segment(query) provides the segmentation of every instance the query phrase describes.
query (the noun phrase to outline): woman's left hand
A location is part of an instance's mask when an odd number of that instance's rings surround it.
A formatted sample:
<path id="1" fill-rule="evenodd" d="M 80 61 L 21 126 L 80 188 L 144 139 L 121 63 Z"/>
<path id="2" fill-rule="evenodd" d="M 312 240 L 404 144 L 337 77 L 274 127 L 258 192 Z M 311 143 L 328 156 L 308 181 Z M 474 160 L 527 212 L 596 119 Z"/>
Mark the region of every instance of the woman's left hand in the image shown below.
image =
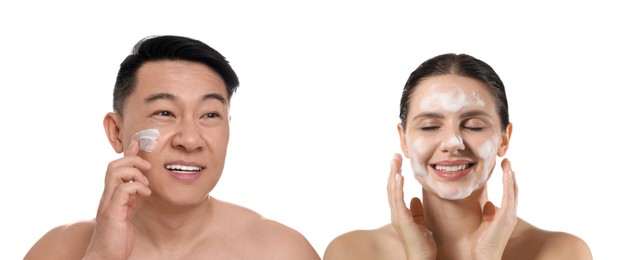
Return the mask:
<path id="1" fill-rule="evenodd" d="M 511 167 L 511 164 L 508 159 L 504 159 L 501 164 L 503 171 L 503 192 L 501 208 L 497 209 L 489 200 L 483 207 L 483 221 L 476 233 L 477 243 L 473 251 L 476 260 L 492 260 L 501 259 L 508 241 L 517 223 L 517 212 L 518 190 L 514 174 Z"/>

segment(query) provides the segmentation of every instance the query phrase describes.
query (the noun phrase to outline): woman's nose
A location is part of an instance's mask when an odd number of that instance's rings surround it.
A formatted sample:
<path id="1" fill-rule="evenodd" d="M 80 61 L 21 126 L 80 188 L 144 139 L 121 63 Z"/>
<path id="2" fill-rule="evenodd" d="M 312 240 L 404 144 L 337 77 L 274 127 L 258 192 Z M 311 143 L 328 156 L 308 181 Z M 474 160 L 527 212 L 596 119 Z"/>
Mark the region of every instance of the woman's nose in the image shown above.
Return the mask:
<path id="1" fill-rule="evenodd" d="M 463 140 L 461 136 L 457 133 L 452 133 L 442 142 L 441 149 L 444 152 L 450 152 L 461 151 L 465 149 L 464 141 Z"/>

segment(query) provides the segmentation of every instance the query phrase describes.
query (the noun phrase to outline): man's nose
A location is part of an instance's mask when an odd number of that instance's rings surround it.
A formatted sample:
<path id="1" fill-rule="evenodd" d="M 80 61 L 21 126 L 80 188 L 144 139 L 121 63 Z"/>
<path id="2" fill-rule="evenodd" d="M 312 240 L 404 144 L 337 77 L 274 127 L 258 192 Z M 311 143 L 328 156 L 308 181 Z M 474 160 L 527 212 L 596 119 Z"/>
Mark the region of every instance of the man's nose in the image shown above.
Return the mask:
<path id="1" fill-rule="evenodd" d="M 205 145 L 205 141 L 200 130 L 198 123 L 192 120 L 183 120 L 179 125 L 176 133 L 172 140 L 172 145 L 188 152 L 190 152 L 198 150 L 202 150 Z"/>

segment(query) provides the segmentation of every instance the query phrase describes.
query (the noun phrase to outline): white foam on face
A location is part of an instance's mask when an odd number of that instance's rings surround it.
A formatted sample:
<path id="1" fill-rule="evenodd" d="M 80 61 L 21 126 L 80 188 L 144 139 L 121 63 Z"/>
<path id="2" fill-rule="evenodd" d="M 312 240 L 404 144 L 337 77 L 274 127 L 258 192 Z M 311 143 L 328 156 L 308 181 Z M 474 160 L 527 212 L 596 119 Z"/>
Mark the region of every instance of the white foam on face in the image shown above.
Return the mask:
<path id="1" fill-rule="evenodd" d="M 464 144 L 462 139 L 460 136 L 456 135 L 452 135 L 444 144 L 444 148 L 450 148 L 459 147 L 464 148 Z"/>
<path id="2" fill-rule="evenodd" d="M 497 138 L 493 137 L 482 144 L 478 152 L 479 157 L 482 161 L 482 168 L 479 176 L 475 177 L 468 185 L 454 189 L 449 187 L 444 183 L 437 183 L 436 191 L 438 192 L 440 197 L 451 200 L 459 200 L 468 197 L 474 191 L 486 184 L 491 172 L 494 167 L 497 148 Z"/>
<path id="3" fill-rule="evenodd" d="M 136 133 L 132 136 L 132 140 L 137 140 L 139 144 L 140 148 L 140 150 L 147 152 L 152 152 L 156 146 L 158 144 L 156 140 L 160 135 L 159 131 L 154 128 L 150 128 L 152 129 L 146 129 Z"/>
<path id="4" fill-rule="evenodd" d="M 477 183 L 474 185 L 478 188 L 483 185 L 487 182 L 491 172 L 494 168 L 496 159 L 499 140 L 499 136 L 496 135 L 486 141 L 480 148 L 478 154 L 482 159 L 484 163 L 482 171 L 481 179 L 477 179 Z"/>
<path id="5" fill-rule="evenodd" d="M 469 196 L 472 192 L 485 185 L 495 164 L 495 159 L 498 141 L 498 136 L 494 136 L 481 145 L 477 152 L 482 162 L 480 173 L 475 173 L 472 180 L 462 186 L 458 183 L 444 182 L 436 179 L 429 171 L 430 166 L 426 164 L 431 156 L 429 153 L 437 150 L 436 145 L 433 150 L 430 146 L 441 143 L 442 146 L 451 148 L 458 147 L 465 149 L 465 145 L 461 136 L 454 134 L 441 142 L 430 142 L 419 137 L 411 142 L 409 134 L 407 137 L 407 144 L 410 154 L 411 166 L 414 172 L 414 177 L 429 189 L 434 191 L 440 198 L 451 200 L 459 200 Z M 430 94 L 421 101 L 421 110 L 428 111 L 437 111 L 441 110 L 452 113 L 458 112 L 464 108 L 470 106 L 474 106 L 485 107 L 485 102 L 480 97 L 477 90 L 473 90 L 469 93 L 460 88 L 449 88 L 444 91 L 440 86 L 434 86 Z"/>
<path id="6" fill-rule="evenodd" d="M 495 136 L 490 139 L 489 139 L 481 146 L 479 151 L 478 152 L 479 155 L 482 159 L 487 160 L 491 158 L 496 156 L 497 146 L 497 142 L 498 136 Z"/>
<path id="7" fill-rule="evenodd" d="M 452 112 L 452 113 L 460 111 L 463 107 L 471 105 L 475 105 L 479 106 L 484 107 L 485 103 L 478 95 L 477 90 L 473 90 L 470 96 L 466 95 L 465 91 L 462 89 L 453 89 L 455 90 L 443 91 L 432 91 L 431 95 L 422 100 L 421 107 L 423 110 L 427 110 L 442 109 L 448 112 Z"/>
<path id="8" fill-rule="evenodd" d="M 406 138 L 407 142 L 408 150 L 410 154 L 411 167 L 416 178 L 420 177 L 424 177 L 428 175 L 428 171 L 426 167 L 422 162 L 425 157 L 429 147 L 425 143 L 424 138 L 418 138 L 411 144 L 409 143 L 411 139 L 410 140 L 408 134 Z"/>

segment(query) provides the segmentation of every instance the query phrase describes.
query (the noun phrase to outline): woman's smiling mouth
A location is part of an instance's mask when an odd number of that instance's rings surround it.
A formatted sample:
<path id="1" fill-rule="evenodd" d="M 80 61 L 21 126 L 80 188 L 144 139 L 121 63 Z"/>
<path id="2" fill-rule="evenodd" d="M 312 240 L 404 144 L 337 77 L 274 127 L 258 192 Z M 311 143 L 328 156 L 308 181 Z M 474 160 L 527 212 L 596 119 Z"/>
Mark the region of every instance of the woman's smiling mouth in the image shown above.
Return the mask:
<path id="1" fill-rule="evenodd" d="M 435 174 L 444 179 L 448 180 L 452 180 L 457 179 L 468 174 L 477 163 L 472 162 L 472 163 L 459 164 L 451 165 L 445 165 L 431 164 L 431 168 L 434 170 Z"/>

